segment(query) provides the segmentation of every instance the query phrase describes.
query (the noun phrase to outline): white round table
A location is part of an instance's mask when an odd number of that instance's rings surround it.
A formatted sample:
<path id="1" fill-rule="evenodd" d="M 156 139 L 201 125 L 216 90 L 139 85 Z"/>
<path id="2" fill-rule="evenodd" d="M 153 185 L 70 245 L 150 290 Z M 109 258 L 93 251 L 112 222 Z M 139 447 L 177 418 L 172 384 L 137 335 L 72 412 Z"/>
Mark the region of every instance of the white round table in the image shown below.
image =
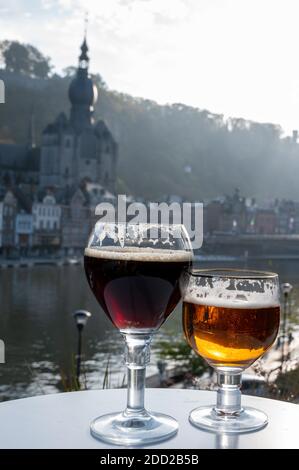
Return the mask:
<path id="1" fill-rule="evenodd" d="M 126 389 L 107 390 L 75 392 L 47 395 L 4 402 L 0 404 L 0 449 L 33 448 L 37 449 L 62 448 L 72 449 L 76 448 L 99 449 L 112 448 L 90 436 L 89 425 L 92 419 L 102 414 L 121 410 L 125 407 L 126 397 Z M 256 407 L 266 412 L 269 418 L 269 424 L 263 429 L 257 432 L 232 436 L 215 434 L 202 431 L 189 424 L 188 417 L 190 410 L 197 406 L 215 403 L 216 397 L 215 392 L 174 389 L 146 389 L 146 404 L 149 409 L 171 415 L 179 421 L 179 433 L 173 438 L 150 447 L 160 449 L 200 449 L 225 448 L 299 448 L 299 436 L 298 432 L 299 414 L 299 405 L 267 399 L 245 396 L 241 397 L 244 405 Z"/>

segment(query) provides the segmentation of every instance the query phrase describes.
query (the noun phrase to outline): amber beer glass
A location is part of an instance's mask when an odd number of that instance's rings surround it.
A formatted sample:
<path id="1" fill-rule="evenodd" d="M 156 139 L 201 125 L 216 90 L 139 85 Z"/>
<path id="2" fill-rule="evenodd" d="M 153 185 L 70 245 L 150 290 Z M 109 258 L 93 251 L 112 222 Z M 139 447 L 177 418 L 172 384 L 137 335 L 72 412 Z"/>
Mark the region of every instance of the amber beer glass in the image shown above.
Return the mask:
<path id="1" fill-rule="evenodd" d="M 171 313 L 181 298 L 180 287 L 180 279 L 183 272 L 189 269 L 192 256 L 191 244 L 184 226 L 180 225 L 97 223 L 85 251 L 84 262 L 86 275 L 90 288 L 107 316 L 121 333 L 125 342 L 125 358 L 128 374 L 127 408 L 122 412 L 108 414 L 95 419 L 91 424 L 91 432 L 93 436 L 109 443 L 121 445 L 138 445 L 154 443 L 171 437 L 177 432 L 178 424 L 175 419 L 160 413 L 149 412 L 144 407 L 145 367 L 149 361 L 150 343 L 153 335 L 159 328 Z"/>
<path id="2" fill-rule="evenodd" d="M 183 326 L 186 339 L 195 352 L 203 357 L 217 371 L 218 381 L 217 403 L 215 407 L 201 407 L 192 411 L 189 418 L 192 424 L 204 429 L 230 433 L 256 430 L 266 425 L 268 420 L 266 415 L 262 412 L 251 408 L 242 408 L 240 388 L 242 371 L 263 355 L 272 345 L 277 335 L 280 321 L 279 288 L 278 276 L 273 273 L 255 271 L 219 270 L 215 269 L 205 270 L 197 270 L 193 269 L 186 273 L 182 282 L 184 291 L 183 314 Z"/>

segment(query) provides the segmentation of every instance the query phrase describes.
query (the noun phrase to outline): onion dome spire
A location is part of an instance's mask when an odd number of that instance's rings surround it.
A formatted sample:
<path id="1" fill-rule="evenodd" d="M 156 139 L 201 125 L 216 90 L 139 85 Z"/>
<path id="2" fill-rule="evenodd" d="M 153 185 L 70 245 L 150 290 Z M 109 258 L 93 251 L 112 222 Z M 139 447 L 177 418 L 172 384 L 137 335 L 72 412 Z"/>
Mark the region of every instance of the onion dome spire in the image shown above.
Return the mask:
<path id="1" fill-rule="evenodd" d="M 69 98 L 72 106 L 70 119 L 72 125 L 78 133 L 84 128 L 89 127 L 93 122 L 93 107 L 97 99 L 98 94 L 97 89 L 88 73 L 89 61 L 89 56 L 88 54 L 89 50 L 86 39 L 87 31 L 87 18 L 85 24 L 84 38 L 81 47 L 81 52 L 79 58 L 79 64 L 76 75 L 71 82 L 69 88 Z"/>

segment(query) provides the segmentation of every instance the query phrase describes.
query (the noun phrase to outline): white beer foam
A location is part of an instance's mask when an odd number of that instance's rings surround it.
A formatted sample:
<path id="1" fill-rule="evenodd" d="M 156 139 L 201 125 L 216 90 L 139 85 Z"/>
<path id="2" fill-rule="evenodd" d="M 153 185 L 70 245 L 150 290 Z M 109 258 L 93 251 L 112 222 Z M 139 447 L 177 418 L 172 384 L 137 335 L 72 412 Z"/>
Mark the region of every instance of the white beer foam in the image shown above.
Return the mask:
<path id="1" fill-rule="evenodd" d="M 159 248 L 144 247 L 140 248 L 136 247 L 128 247 L 124 248 L 118 247 L 101 247 L 99 248 L 86 248 L 84 254 L 89 257 L 95 258 L 125 261 L 161 262 L 190 262 L 192 258 L 191 252 L 180 250 L 158 249 Z"/>
<path id="2" fill-rule="evenodd" d="M 228 289 L 231 285 L 231 280 L 227 279 L 218 279 L 213 278 L 213 287 L 207 286 L 196 285 L 196 278 L 191 278 L 190 282 L 184 297 L 185 302 L 201 305 L 227 308 L 250 309 L 258 309 L 279 306 L 279 289 L 270 282 L 264 281 L 264 288 L 263 292 L 248 292 L 248 290 L 242 290 L 239 282 L 237 290 Z M 246 281 L 248 287 L 253 280 Z M 254 280 L 255 283 L 260 283 L 263 281 L 258 280 Z"/>

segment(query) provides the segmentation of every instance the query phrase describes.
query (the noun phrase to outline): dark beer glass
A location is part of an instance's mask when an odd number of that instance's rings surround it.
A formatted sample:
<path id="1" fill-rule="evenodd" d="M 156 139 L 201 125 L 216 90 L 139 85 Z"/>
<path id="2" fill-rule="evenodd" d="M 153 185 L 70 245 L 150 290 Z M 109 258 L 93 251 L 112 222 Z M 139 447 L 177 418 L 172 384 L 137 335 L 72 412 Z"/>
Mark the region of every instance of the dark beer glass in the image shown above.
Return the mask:
<path id="1" fill-rule="evenodd" d="M 279 288 L 278 276 L 274 273 L 224 269 L 197 270 L 193 269 L 183 277 L 182 287 L 184 291 L 183 314 L 183 326 L 186 339 L 195 352 L 200 355 L 216 370 L 218 379 L 217 403 L 215 407 L 206 406 L 198 408 L 192 411 L 189 417 L 191 423 L 206 430 L 228 433 L 236 433 L 253 431 L 265 426 L 269 420 L 262 411 L 247 407 L 241 408 L 241 374 L 243 370 L 251 365 L 269 349 L 275 340 L 278 332 L 280 319 Z"/>
<path id="2" fill-rule="evenodd" d="M 166 415 L 147 411 L 144 407 L 145 370 L 150 358 L 150 344 L 153 336 L 173 310 L 181 298 L 180 287 L 180 278 L 183 272 L 189 269 L 192 255 L 190 241 L 185 228 L 181 225 L 135 224 L 125 224 L 97 223 L 85 251 L 84 262 L 87 279 L 93 293 L 106 314 L 125 339 L 125 357 L 128 373 L 127 407 L 123 412 L 108 414 L 95 419 L 91 424 L 91 432 L 93 436 L 109 443 L 123 445 L 146 445 L 169 438 L 177 432 L 178 425 L 175 419 Z"/>

